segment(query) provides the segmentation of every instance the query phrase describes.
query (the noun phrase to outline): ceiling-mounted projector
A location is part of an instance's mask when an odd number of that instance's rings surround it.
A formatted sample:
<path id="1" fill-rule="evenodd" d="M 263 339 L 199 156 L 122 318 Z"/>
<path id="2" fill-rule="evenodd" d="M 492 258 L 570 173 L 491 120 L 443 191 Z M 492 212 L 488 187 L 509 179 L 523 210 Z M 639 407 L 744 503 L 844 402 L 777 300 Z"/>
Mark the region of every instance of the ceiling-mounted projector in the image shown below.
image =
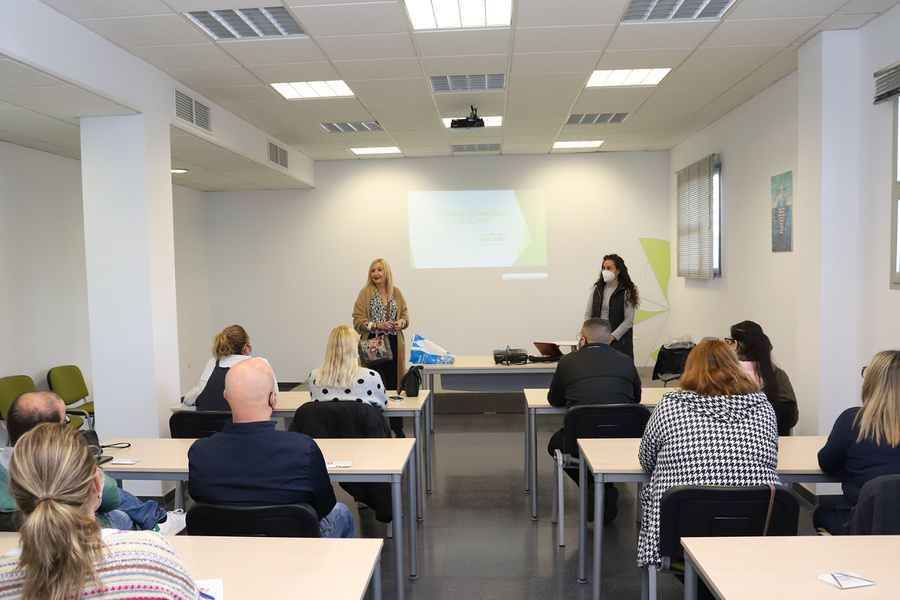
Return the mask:
<path id="1" fill-rule="evenodd" d="M 470 105 L 471 111 L 470 115 L 463 119 L 455 119 L 451 120 L 451 128 L 481 128 L 485 126 L 484 119 L 477 116 L 477 109 L 472 105 Z"/>

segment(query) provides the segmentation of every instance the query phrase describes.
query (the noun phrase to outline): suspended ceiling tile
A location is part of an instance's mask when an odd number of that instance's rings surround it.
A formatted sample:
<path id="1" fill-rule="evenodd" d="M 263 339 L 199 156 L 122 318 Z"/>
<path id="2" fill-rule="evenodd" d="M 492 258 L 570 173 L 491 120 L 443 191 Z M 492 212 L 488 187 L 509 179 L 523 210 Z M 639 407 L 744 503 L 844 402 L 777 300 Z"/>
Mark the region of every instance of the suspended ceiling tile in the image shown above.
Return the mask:
<path id="1" fill-rule="evenodd" d="M 180 69 L 171 69 L 166 71 L 167 74 L 186 86 L 193 88 L 216 87 L 250 85 L 257 85 L 261 82 L 245 68 L 238 66 L 231 66 L 227 67 L 215 67 Z"/>
<path id="2" fill-rule="evenodd" d="M 129 51 L 150 64 L 164 71 L 172 69 L 191 68 L 211 68 L 237 66 L 239 63 L 212 43 L 208 42 L 199 44 L 159 46 L 149 46 L 130 48 Z"/>
<path id="3" fill-rule="evenodd" d="M 409 22 L 399 2 L 378 2 L 372 3 L 337 4 L 301 6 L 296 6 L 291 9 L 305 31 L 312 37 L 339 35 L 349 35 L 391 33 L 407 33 L 409 29 Z"/>
<path id="4" fill-rule="evenodd" d="M 258 65 L 248 66 L 246 70 L 260 80 L 269 84 L 273 83 L 307 81 L 325 81 L 343 79 L 339 73 L 327 62 L 306 62 L 302 63 L 288 63 L 273 65 Z"/>
<path id="5" fill-rule="evenodd" d="M 690 56 L 694 49 L 695 48 L 674 48 L 662 50 L 657 49 L 649 50 L 608 50 L 603 53 L 596 67 L 597 70 L 608 69 L 659 68 L 675 68 L 679 66 Z"/>
<path id="6" fill-rule="evenodd" d="M 708 38 L 703 41 L 703 47 L 717 47 L 722 46 L 731 47 L 741 45 L 789 45 L 815 26 L 822 20 L 821 16 L 801 18 L 769 19 L 761 20 L 728 20 L 721 24 Z"/>
<path id="7" fill-rule="evenodd" d="M 585 74 L 592 72 L 600 57 L 600 52 L 553 52 L 549 53 L 516 53 L 513 57 L 511 73 L 541 73 L 578 72 Z"/>
<path id="8" fill-rule="evenodd" d="M 507 52 L 501 54 L 468 56 L 462 57 L 451 56 L 445 57 L 424 57 L 421 62 L 424 67 L 427 76 L 469 75 L 476 74 L 500 74 L 507 73 L 509 57 Z"/>
<path id="9" fill-rule="evenodd" d="M 515 24 L 520 28 L 525 27 L 568 25 L 576 22 L 588 25 L 598 25 L 602 24 L 613 25 L 619 22 L 631 0 L 604 0 L 600 3 L 596 0 L 567 0 L 563 2 L 552 2 L 545 0 L 521 0 L 517 4 Z"/>
<path id="10" fill-rule="evenodd" d="M 201 43 L 210 40 L 203 32 L 191 24 L 186 18 L 176 14 L 156 15 L 91 19 L 80 19 L 80 23 L 103 37 L 124 48 L 147 46 L 191 44 Z"/>
<path id="11" fill-rule="evenodd" d="M 623 23 L 618 26 L 608 46 L 609 50 L 661 49 L 693 47 L 700 43 L 719 25 L 719 21 L 697 21 L 695 22 L 634 23 Z"/>
<path id="12" fill-rule="evenodd" d="M 309 62 L 323 62 L 329 60 L 310 38 L 280 38 L 273 39 L 237 40 L 218 42 L 218 46 L 240 63 L 248 66 L 257 65 L 267 65 Z"/>
<path id="13" fill-rule="evenodd" d="M 738 2 L 726 15 L 727 20 L 756 19 L 766 19 L 813 16 L 825 17 L 830 15 L 841 6 L 846 3 L 846 0 L 755 0 L 751 2 Z"/>
<path id="14" fill-rule="evenodd" d="M 515 52 L 601 51 L 605 49 L 615 29 L 613 26 L 596 26 L 574 25 L 576 26 L 555 27 L 517 28 L 514 48 Z"/>
<path id="15" fill-rule="evenodd" d="M 748 66 L 755 67 L 765 63 L 785 48 L 781 45 L 770 45 L 766 46 L 703 47 L 699 48 L 680 66 L 684 68 L 735 67 L 744 67 Z"/>
<path id="16" fill-rule="evenodd" d="M 420 31 L 413 34 L 422 57 L 445 56 L 463 56 L 507 53 L 509 49 L 510 32 L 509 28 L 494 28 L 475 30 L 451 30 Z"/>
<path id="17" fill-rule="evenodd" d="M 333 61 L 333 65 L 345 81 L 377 79 L 383 80 L 390 79 L 400 79 L 414 77 L 420 77 L 422 73 L 422 68 L 417 58 L 403 58 L 399 59 Z"/>
<path id="18" fill-rule="evenodd" d="M 328 57 L 334 61 L 413 58 L 417 55 L 408 33 L 394 34 L 322 37 L 316 40 Z"/>
<path id="19" fill-rule="evenodd" d="M 46 4 L 57 9 L 62 13 L 74 19 L 147 15 L 163 15 L 171 12 L 170 8 L 159 0 L 129 0 L 125 2 L 118 0 L 41 0 Z"/>

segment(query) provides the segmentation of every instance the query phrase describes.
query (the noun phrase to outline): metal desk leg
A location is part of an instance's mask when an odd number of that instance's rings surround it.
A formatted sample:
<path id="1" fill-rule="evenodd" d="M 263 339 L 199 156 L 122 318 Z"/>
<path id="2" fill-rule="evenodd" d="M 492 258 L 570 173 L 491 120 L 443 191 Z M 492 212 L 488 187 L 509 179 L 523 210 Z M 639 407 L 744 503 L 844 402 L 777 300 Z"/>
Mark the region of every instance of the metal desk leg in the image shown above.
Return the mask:
<path id="1" fill-rule="evenodd" d="M 414 413 L 414 432 L 415 437 L 414 454 L 414 463 L 416 476 L 416 521 L 423 521 L 423 502 L 422 479 L 421 475 L 422 471 L 422 461 L 421 450 L 423 433 L 421 429 L 421 410 Z"/>
<path id="2" fill-rule="evenodd" d="M 371 584 L 373 591 L 373 600 L 382 600 L 381 566 L 380 552 L 377 558 L 372 577 Z"/>
<path id="3" fill-rule="evenodd" d="M 526 402 L 525 415 L 525 437 L 524 450 L 525 454 L 524 459 L 524 475 L 525 479 L 524 486 L 524 493 L 529 493 L 530 491 L 531 474 L 530 465 L 530 436 L 531 438 L 529 415 L 529 409 Z"/>
<path id="4" fill-rule="evenodd" d="M 417 473 L 415 472 L 413 463 L 409 462 L 407 466 L 408 478 L 408 501 L 409 505 L 408 512 L 408 524 L 409 536 L 408 540 L 409 548 L 409 580 L 415 580 L 418 578 L 417 569 L 417 552 L 416 548 L 417 540 L 417 527 L 416 522 L 413 518 L 416 502 L 416 487 Z"/>
<path id="5" fill-rule="evenodd" d="M 425 492 L 430 494 L 432 491 L 432 455 L 434 444 L 433 428 L 431 424 L 432 415 L 430 414 L 430 410 L 433 405 L 434 399 L 434 395 L 433 390 L 429 389 L 430 396 L 426 402 L 423 436 L 425 454 L 424 458 L 425 462 L 424 468 L 425 474 Z"/>
<path id="6" fill-rule="evenodd" d="M 698 574 L 689 556 L 685 556 L 684 595 L 685 600 L 697 600 L 698 596 Z M 647 568 L 653 568 L 652 565 Z"/>
<path id="7" fill-rule="evenodd" d="M 586 550 L 587 510 L 587 479 L 586 462 L 583 458 L 579 463 L 579 523 L 578 580 L 579 583 L 587 583 L 586 574 Z"/>
<path id="8" fill-rule="evenodd" d="M 595 484 L 594 529 L 593 584 L 593 600 L 599 600 L 601 592 L 602 542 L 604 525 L 603 521 L 605 489 L 605 477 L 599 478 L 595 476 Z M 582 466 L 585 461 L 581 460 Z"/>
<path id="9" fill-rule="evenodd" d="M 184 509 L 184 498 L 183 481 L 175 481 L 174 498 L 174 505 L 175 509 Z"/>
<path id="10" fill-rule="evenodd" d="M 529 410 L 530 435 L 529 440 L 531 480 L 532 488 L 532 520 L 538 520 L 538 492 L 537 469 L 537 446 L 536 423 L 536 414 L 534 410 Z"/>
<path id="11" fill-rule="evenodd" d="M 433 433 L 434 431 L 434 412 L 433 404 L 435 391 L 434 384 L 434 375 L 430 373 L 427 377 L 428 385 L 428 389 L 432 392 L 431 400 L 428 404 L 429 422 L 430 432 Z"/>
<path id="12" fill-rule="evenodd" d="M 392 511 L 393 533 L 393 545 L 395 568 L 395 578 L 397 590 L 397 600 L 403 600 L 404 596 L 403 559 L 403 533 L 402 510 L 402 492 L 401 483 L 402 475 L 394 475 L 391 482 L 392 490 Z"/>

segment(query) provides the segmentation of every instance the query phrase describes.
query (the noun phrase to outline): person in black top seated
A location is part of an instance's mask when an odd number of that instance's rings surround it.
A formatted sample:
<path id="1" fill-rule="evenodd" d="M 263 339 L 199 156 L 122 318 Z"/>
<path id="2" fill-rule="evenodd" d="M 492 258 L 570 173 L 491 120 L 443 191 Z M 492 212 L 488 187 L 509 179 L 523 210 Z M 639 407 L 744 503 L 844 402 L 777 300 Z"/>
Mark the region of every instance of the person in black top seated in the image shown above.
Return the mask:
<path id="1" fill-rule="evenodd" d="M 193 443 L 188 453 L 190 494 L 196 501 L 218 504 L 253 506 L 304 503 L 310 504 L 318 514 L 322 537 L 356 537 L 353 516 L 348 507 L 336 500 L 321 450 L 313 439 L 303 434 L 276 430 L 274 421 L 270 420 L 276 401 L 275 379 L 269 363 L 259 358 L 247 358 L 229 369 L 225 379 L 225 397 L 232 410 L 233 422 L 227 423 L 223 431 Z"/>
<path id="2" fill-rule="evenodd" d="M 223 395 L 225 387 L 225 376 L 229 368 L 244 360 L 250 356 L 252 349 L 249 336 L 244 328 L 239 325 L 232 325 L 227 327 L 215 337 L 214 344 L 212 349 L 213 357 L 206 365 L 197 385 L 184 396 L 184 403 L 186 407 L 194 407 L 199 411 L 230 411 L 229 406 Z"/>
<path id="3" fill-rule="evenodd" d="M 632 359 L 609 345 L 611 330 L 610 322 L 597 318 L 592 318 L 584 321 L 578 342 L 578 350 L 561 358 L 553 377 L 548 394 L 548 401 L 551 405 L 571 407 L 576 405 L 634 403 L 641 402 L 641 381 Z M 604 511 L 604 522 L 611 522 L 615 517 L 618 491 L 608 483 Z M 563 449 L 565 430 L 561 429 L 552 435 L 547 450 L 554 457 L 556 449 Z M 575 474 L 565 471 L 578 484 L 578 479 Z M 593 501 L 593 493 L 589 491 L 588 500 Z M 592 507 L 587 515 L 594 515 Z M 589 482 L 593 488 L 593 477 Z"/>

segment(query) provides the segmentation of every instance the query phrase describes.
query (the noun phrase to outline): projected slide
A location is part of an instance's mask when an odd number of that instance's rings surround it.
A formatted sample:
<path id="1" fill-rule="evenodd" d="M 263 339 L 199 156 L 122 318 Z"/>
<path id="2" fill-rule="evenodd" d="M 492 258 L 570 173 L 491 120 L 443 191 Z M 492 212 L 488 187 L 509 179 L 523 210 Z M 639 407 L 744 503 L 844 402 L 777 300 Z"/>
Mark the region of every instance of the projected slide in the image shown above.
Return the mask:
<path id="1" fill-rule="evenodd" d="M 547 261 L 544 191 L 482 190 L 478 191 L 417 191 L 408 193 L 408 207 L 411 268 L 509 267 L 518 266 L 545 266 Z"/>

